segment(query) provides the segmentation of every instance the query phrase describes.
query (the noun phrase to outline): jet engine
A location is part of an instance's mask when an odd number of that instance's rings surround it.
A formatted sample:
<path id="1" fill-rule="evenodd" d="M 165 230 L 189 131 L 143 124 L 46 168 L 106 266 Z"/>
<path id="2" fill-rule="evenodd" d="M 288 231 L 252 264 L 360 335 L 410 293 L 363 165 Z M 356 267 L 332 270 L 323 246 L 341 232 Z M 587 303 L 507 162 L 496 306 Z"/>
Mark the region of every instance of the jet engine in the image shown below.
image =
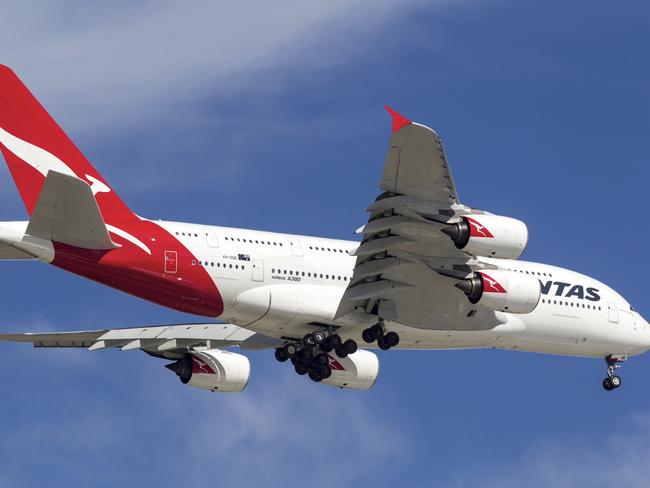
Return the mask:
<path id="1" fill-rule="evenodd" d="M 199 388 L 211 391 L 228 392 L 241 392 L 247 385 L 250 374 L 250 363 L 247 357 L 243 355 L 217 349 L 198 351 L 186 354 L 180 359 L 165 366 L 175 372 L 183 384 L 187 384 Z"/>
<path id="2" fill-rule="evenodd" d="M 498 270 L 487 270 L 477 272 L 469 278 L 455 285 L 464 292 L 472 304 L 478 304 L 493 310 L 519 314 L 526 314 L 535 310 L 541 298 L 541 285 L 539 280 L 531 276 L 510 271 Z"/>
<path id="3" fill-rule="evenodd" d="M 470 215 L 464 217 L 457 223 L 442 229 L 442 232 L 450 236 L 456 247 L 472 255 L 510 259 L 518 259 L 526 248 L 528 237 L 528 230 L 526 224 L 518 220 L 507 217 L 492 215 Z"/>
<path id="4" fill-rule="evenodd" d="M 354 353 L 344 358 L 340 358 L 336 355 L 330 355 L 330 366 L 332 373 L 329 378 L 322 380 L 323 383 L 339 388 L 362 390 L 370 389 L 375 384 L 379 371 L 379 360 L 376 354 L 369 351 L 359 349 Z"/>

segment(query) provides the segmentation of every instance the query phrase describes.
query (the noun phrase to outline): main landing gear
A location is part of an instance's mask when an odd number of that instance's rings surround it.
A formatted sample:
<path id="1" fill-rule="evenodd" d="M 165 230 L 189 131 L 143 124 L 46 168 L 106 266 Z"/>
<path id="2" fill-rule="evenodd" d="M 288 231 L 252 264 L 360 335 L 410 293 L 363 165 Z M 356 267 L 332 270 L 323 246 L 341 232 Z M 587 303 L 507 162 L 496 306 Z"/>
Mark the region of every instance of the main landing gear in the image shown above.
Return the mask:
<path id="1" fill-rule="evenodd" d="M 400 339 L 398 334 L 392 331 L 386 333 L 383 319 L 379 319 L 378 323 L 368 328 L 363 330 L 362 335 L 363 340 L 367 343 L 372 343 L 376 340 L 380 349 L 387 350 L 398 345 Z"/>
<path id="2" fill-rule="evenodd" d="M 291 342 L 275 350 L 275 358 L 280 362 L 291 361 L 298 375 L 308 375 L 311 380 L 319 382 L 330 377 L 332 373 L 330 365 L 330 354 L 333 350 L 339 358 L 344 358 L 358 350 L 358 344 L 350 338 L 344 342 L 335 330 L 328 331 L 318 330 L 306 335 L 301 341 Z"/>
<path id="3" fill-rule="evenodd" d="M 620 387 L 622 383 L 621 378 L 615 374 L 616 369 L 620 368 L 621 365 L 618 363 L 625 361 L 627 358 L 627 356 L 616 356 L 610 355 L 605 358 L 607 365 L 607 377 L 603 381 L 603 388 L 608 391 L 611 391 Z"/>

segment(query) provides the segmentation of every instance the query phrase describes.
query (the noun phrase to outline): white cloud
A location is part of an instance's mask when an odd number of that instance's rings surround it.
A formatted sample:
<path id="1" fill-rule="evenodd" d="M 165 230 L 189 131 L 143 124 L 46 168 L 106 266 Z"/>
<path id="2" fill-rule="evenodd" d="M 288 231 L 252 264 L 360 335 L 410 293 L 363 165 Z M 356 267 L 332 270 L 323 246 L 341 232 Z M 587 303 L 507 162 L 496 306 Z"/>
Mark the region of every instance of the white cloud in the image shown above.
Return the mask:
<path id="1" fill-rule="evenodd" d="M 594 425 L 594 435 L 591 441 L 568 439 L 553 439 L 541 440 L 529 446 L 519 459 L 511 464 L 506 462 L 497 466 L 489 472 L 483 470 L 472 475 L 465 474 L 458 477 L 455 486 L 459 488 L 478 486 L 489 488 L 504 488 L 525 486 L 529 488 L 543 487 L 568 488 L 589 486 L 593 488 L 617 486 L 646 487 L 650 478 L 650 417 L 642 415 L 626 420 L 619 420 L 614 413 L 610 423 L 606 418 L 600 425 Z M 617 429 L 613 432 L 609 429 L 613 426 Z"/>
<path id="2" fill-rule="evenodd" d="M 333 390 L 328 386 L 310 384 L 309 379 L 297 377 L 289 367 L 272 364 L 273 368 L 264 374 L 257 368 L 257 378 L 251 389 L 243 394 L 223 396 L 183 391 L 168 395 L 163 415 L 173 418 L 179 410 L 201 412 L 190 427 L 192 435 L 187 435 L 188 424 L 176 434 L 181 441 L 182 463 L 194 472 L 199 482 L 209 482 L 214 479 L 212 472 L 201 470 L 205 466 L 220 459 L 220 480 L 227 486 L 285 485 L 284 475 L 293 480 L 310 479 L 310 486 L 330 486 L 340 474 L 347 484 L 382 478 L 378 466 L 389 466 L 405 459 L 411 447 L 402 430 L 403 426 L 385 420 L 387 412 L 379 410 L 366 393 Z M 315 472 L 320 476 L 312 477 Z"/>
<path id="3" fill-rule="evenodd" d="M 351 61 L 357 54 L 371 48 L 370 39 L 381 35 L 381 27 L 410 14 L 416 5 L 428 3 L 421 0 L 398 1 L 382 0 L 371 2 L 359 0 L 305 1 L 300 0 L 232 2 L 203 0 L 191 2 L 167 1 L 142 2 L 134 6 L 131 2 L 100 4 L 76 1 L 60 2 L 20 2 L 3 9 L 3 28 L 0 32 L 0 60 L 14 68 L 68 127 L 75 130 L 122 127 L 158 119 L 163 116 L 176 117 L 173 107 L 210 97 L 227 97 L 237 91 L 275 91 L 283 82 L 283 74 L 290 70 L 312 71 Z"/>
<path id="4" fill-rule="evenodd" d="M 15 411 L 17 405 L 24 405 L 18 418 L 0 440 L 3 468 L 0 479 L 4 486 L 35 486 L 47 474 L 53 483 L 48 485 L 140 486 L 143 479 L 155 486 L 217 485 L 222 486 L 293 486 L 307 480 L 314 487 L 381 481 L 391 466 L 407 461 L 412 446 L 403 432 L 404 426 L 394 422 L 394 411 L 378 402 L 376 394 L 334 390 L 296 376 L 287 365 L 280 365 L 267 356 L 254 355 L 254 379 L 245 392 L 238 394 L 214 394 L 181 385 L 175 376 L 163 368 L 164 361 L 155 361 L 143 354 L 115 352 L 113 359 L 102 355 L 106 367 L 57 365 L 33 356 L 16 376 L 24 382 L 5 406 L 6 411 Z M 44 364 L 50 364 L 50 371 L 39 374 Z M 44 401 L 48 404 L 46 414 L 40 414 Z"/>

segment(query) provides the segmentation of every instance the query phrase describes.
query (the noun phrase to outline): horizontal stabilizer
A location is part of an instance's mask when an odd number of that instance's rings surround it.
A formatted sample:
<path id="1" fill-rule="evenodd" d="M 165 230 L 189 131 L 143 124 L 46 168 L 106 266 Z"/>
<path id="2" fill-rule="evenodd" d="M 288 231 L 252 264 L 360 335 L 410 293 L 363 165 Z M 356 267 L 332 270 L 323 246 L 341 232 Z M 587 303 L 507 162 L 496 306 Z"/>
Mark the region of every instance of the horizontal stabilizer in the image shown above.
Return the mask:
<path id="1" fill-rule="evenodd" d="M 31 255 L 28 254 L 5 243 L 0 242 L 0 260 L 34 260 L 35 258 Z"/>
<path id="2" fill-rule="evenodd" d="M 49 170 L 26 231 L 28 235 L 81 248 L 95 250 L 108 250 L 120 247 L 111 240 L 103 218 L 89 184 L 77 177 Z"/>

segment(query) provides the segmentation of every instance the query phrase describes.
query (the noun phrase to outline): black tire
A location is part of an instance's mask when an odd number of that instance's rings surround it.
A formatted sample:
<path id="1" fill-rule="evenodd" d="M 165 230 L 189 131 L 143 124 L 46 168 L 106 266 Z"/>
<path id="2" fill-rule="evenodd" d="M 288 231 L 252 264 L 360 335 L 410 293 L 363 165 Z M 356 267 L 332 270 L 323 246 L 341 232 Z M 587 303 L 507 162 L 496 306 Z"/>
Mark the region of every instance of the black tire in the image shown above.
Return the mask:
<path id="1" fill-rule="evenodd" d="M 378 340 L 378 345 L 380 349 L 385 351 L 390 349 L 390 345 L 386 343 L 385 336 L 381 336 Z"/>
<path id="2" fill-rule="evenodd" d="M 312 381 L 317 382 L 317 383 L 322 381 L 322 379 L 318 373 L 314 372 L 309 372 L 309 377 Z"/>
<path id="3" fill-rule="evenodd" d="M 342 345 L 335 349 L 335 351 L 336 355 L 340 358 L 346 358 L 348 355 L 347 351 L 343 345 Z"/>
<path id="4" fill-rule="evenodd" d="M 313 354 L 311 350 L 312 349 L 302 349 L 300 352 L 300 357 L 303 361 L 307 362 L 312 360 L 313 358 Z"/>
<path id="5" fill-rule="evenodd" d="M 353 354 L 358 350 L 358 346 L 356 342 L 356 341 L 349 339 L 344 342 L 343 346 L 348 354 L 349 355 Z"/>
<path id="6" fill-rule="evenodd" d="M 370 329 L 373 336 L 374 340 L 379 340 L 379 338 L 383 336 L 383 328 L 378 324 L 374 324 Z"/>
<path id="7" fill-rule="evenodd" d="M 611 391 L 614 389 L 610 383 L 610 382 L 609 378 L 605 378 L 602 383 L 603 387 L 606 391 Z"/>
<path id="8" fill-rule="evenodd" d="M 323 353 L 328 353 L 332 351 L 333 347 L 331 343 L 331 337 L 327 337 L 320 346 L 321 351 L 325 352 Z"/>
<path id="9" fill-rule="evenodd" d="M 313 335 L 311 334 L 306 334 L 303 338 L 303 345 L 306 347 L 311 347 L 315 345 L 315 341 Z"/>
<path id="10" fill-rule="evenodd" d="M 362 338 L 365 342 L 369 344 L 374 342 L 376 340 L 373 332 L 369 327 L 368 329 L 364 329 L 362 332 Z"/>
<path id="11" fill-rule="evenodd" d="M 297 346 L 294 344 L 289 344 L 285 346 L 285 351 L 286 349 L 287 355 L 291 358 L 292 358 L 297 354 L 298 350 Z"/>
<path id="12" fill-rule="evenodd" d="M 282 362 L 286 362 L 289 358 L 284 348 L 279 348 L 275 349 L 275 357 L 277 361 Z"/>
<path id="13" fill-rule="evenodd" d="M 332 375 L 332 371 L 330 367 L 326 366 L 326 367 L 321 368 L 319 372 L 319 376 L 323 379 L 327 379 L 328 378 Z"/>
<path id="14" fill-rule="evenodd" d="M 315 343 L 318 344 L 322 344 L 328 336 L 323 331 L 317 330 L 319 331 L 315 331 L 312 335 Z"/>
<path id="15" fill-rule="evenodd" d="M 609 382 L 610 386 L 614 389 L 618 388 L 621 386 L 622 382 L 621 378 L 618 376 L 615 375 L 609 378 Z"/>
<path id="16" fill-rule="evenodd" d="M 396 333 L 391 331 L 386 334 L 384 339 L 385 343 L 389 345 L 390 348 L 394 347 L 398 345 L 400 340 L 399 335 Z"/>
<path id="17" fill-rule="evenodd" d="M 304 366 L 300 365 L 296 365 L 294 369 L 297 374 L 302 376 L 306 374 L 307 374 L 308 370 Z"/>
<path id="18" fill-rule="evenodd" d="M 291 363 L 295 366 L 302 364 L 300 359 L 296 356 L 295 356 L 291 358 L 290 359 Z"/>
<path id="19" fill-rule="evenodd" d="M 336 334 L 329 336 L 329 340 L 331 347 L 332 345 L 332 349 L 335 349 L 339 347 L 342 343 L 341 337 L 337 334 Z"/>
<path id="20" fill-rule="evenodd" d="M 327 366 L 329 363 L 329 358 L 326 353 L 322 353 L 318 355 L 317 355 L 315 359 L 317 364 L 320 366 Z"/>

